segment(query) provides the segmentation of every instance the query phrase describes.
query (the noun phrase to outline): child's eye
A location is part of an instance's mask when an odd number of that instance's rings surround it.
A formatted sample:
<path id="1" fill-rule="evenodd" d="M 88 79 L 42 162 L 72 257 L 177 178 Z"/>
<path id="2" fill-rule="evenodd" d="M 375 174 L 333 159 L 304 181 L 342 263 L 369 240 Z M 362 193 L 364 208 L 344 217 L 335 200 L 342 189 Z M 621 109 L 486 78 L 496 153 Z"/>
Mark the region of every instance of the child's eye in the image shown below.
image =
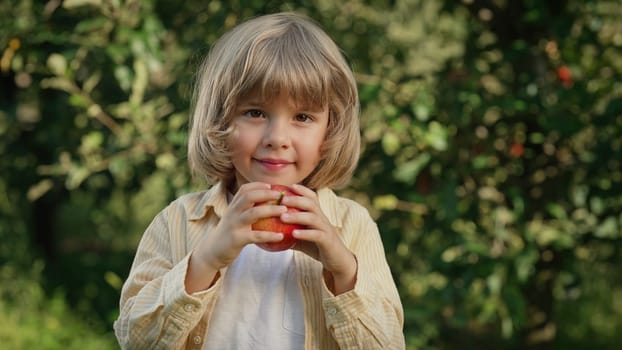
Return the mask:
<path id="1" fill-rule="evenodd" d="M 305 114 L 299 114 L 295 116 L 296 121 L 303 122 L 310 122 L 314 119 L 309 115 Z"/>
<path id="2" fill-rule="evenodd" d="M 252 109 L 245 112 L 244 115 L 247 116 L 251 118 L 265 118 L 265 113 L 260 110 L 256 109 Z"/>

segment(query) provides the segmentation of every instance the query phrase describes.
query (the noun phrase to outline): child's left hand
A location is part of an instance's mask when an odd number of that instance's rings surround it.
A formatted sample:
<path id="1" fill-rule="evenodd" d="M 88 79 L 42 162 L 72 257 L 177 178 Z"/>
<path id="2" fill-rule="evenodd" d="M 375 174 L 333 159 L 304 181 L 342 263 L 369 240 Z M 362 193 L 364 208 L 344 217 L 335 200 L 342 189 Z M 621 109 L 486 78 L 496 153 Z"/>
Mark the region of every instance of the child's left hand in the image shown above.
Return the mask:
<path id="1" fill-rule="evenodd" d="M 328 219 L 321 210 L 317 194 L 307 187 L 298 184 L 290 186 L 292 190 L 302 196 L 284 196 L 282 204 L 290 207 L 294 207 L 301 210 L 300 212 L 292 212 L 281 214 L 282 222 L 301 224 L 308 228 L 292 232 L 294 237 L 301 240 L 292 248 L 301 251 L 322 263 L 325 271 L 325 281 L 334 294 L 337 295 L 353 289 L 356 281 L 357 267 L 357 261 L 354 255 L 345 245 Z"/>

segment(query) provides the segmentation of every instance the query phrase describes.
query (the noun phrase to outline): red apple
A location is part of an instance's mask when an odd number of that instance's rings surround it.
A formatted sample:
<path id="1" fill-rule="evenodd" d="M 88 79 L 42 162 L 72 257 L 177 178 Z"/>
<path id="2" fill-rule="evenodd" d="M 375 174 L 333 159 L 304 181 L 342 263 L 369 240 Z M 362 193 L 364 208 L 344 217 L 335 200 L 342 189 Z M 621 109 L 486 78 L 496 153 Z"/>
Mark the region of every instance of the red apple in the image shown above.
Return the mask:
<path id="1" fill-rule="evenodd" d="M 572 73 L 569 67 L 564 65 L 561 65 L 557 70 L 557 74 L 559 79 L 563 81 L 571 81 L 572 79 Z"/>
<path id="2" fill-rule="evenodd" d="M 292 248 L 298 240 L 292 236 L 293 230 L 305 228 L 303 225 L 286 223 L 282 222 L 279 217 L 271 217 L 262 219 L 252 224 L 252 229 L 260 231 L 269 231 L 283 234 L 284 236 L 282 241 L 270 243 L 258 243 L 257 245 L 265 250 L 274 252 L 286 250 Z M 280 185 L 271 185 L 271 189 L 277 191 L 281 191 L 281 196 L 278 200 L 258 203 L 255 204 L 255 206 L 270 204 L 271 205 L 280 205 L 284 196 L 296 196 L 298 195 L 286 186 Z M 299 210 L 295 208 L 288 208 L 286 212 L 298 212 Z"/>

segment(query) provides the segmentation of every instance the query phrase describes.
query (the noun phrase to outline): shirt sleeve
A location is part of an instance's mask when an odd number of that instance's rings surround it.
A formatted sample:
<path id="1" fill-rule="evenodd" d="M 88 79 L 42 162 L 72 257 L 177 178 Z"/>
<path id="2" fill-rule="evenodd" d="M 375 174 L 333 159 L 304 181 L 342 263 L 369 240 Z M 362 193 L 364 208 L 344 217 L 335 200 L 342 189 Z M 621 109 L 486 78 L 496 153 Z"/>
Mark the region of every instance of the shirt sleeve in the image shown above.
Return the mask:
<path id="1" fill-rule="evenodd" d="M 183 244 L 172 240 L 175 236 L 171 235 L 166 209 L 156 216 L 141 238 L 128 278 L 123 286 L 120 302 L 120 316 L 114 324 L 115 333 L 122 349 L 178 349 L 184 345 L 191 330 L 195 328 L 209 307 L 213 307 L 220 285 L 220 279 L 209 290 L 190 295 L 186 292 L 184 283 L 189 259 L 189 253 L 179 261 L 174 261 L 172 244 Z"/>
<path id="2" fill-rule="evenodd" d="M 324 283 L 323 290 L 323 303 L 326 325 L 341 349 L 405 349 L 405 342 L 403 331 L 403 309 L 395 283 L 393 279 L 385 256 L 384 249 L 376 223 L 372 219 L 366 209 L 355 206 L 350 208 L 346 219 L 343 223 L 344 240 L 356 257 L 358 262 L 357 281 L 354 289 L 337 296 L 333 295 Z"/>

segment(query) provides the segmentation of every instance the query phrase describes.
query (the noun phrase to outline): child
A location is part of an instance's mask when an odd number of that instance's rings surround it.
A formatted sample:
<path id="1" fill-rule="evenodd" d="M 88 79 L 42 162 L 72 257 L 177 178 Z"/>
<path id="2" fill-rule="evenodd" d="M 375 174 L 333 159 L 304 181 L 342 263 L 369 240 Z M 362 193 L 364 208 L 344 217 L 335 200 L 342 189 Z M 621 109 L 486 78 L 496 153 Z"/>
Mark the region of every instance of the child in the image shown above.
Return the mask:
<path id="1" fill-rule="evenodd" d="M 180 197 L 156 216 L 141 240 L 128 278 L 123 287 L 120 305 L 120 315 L 114 326 L 117 338 L 123 348 L 148 349 L 404 349 L 402 306 L 386 260 L 377 226 L 363 207 L 352 201 L 339 197 L 330 189 L 345 185 L 355 169 L 360 147 L 357 88 L 351 70 L 334 42 L 311 20 L 293 13 L 279 13 L 256 18 L 239 25 L 222 37 L 213 47 L 201 68 L 195 95 L 188 150 L 189 162 L 193 171 L 205 177 L 212 186 L 209 190 Z M 293 233 L 299 241 L 293 249 L 277 252 L 264 251 L 257 244 L 281 241 L 283 234 L 252 230 L 251 225 L 260 219 L 279 216 L 283 222 L 304 225 Z M 254 205 L 278 199 L 282 194 L 271 189 L 271 184 L 288 185 L 298 196 L 285 196 L 280 205 Z M 286 212 L 287 207 L 296 208 L 297 212 Z"/>

